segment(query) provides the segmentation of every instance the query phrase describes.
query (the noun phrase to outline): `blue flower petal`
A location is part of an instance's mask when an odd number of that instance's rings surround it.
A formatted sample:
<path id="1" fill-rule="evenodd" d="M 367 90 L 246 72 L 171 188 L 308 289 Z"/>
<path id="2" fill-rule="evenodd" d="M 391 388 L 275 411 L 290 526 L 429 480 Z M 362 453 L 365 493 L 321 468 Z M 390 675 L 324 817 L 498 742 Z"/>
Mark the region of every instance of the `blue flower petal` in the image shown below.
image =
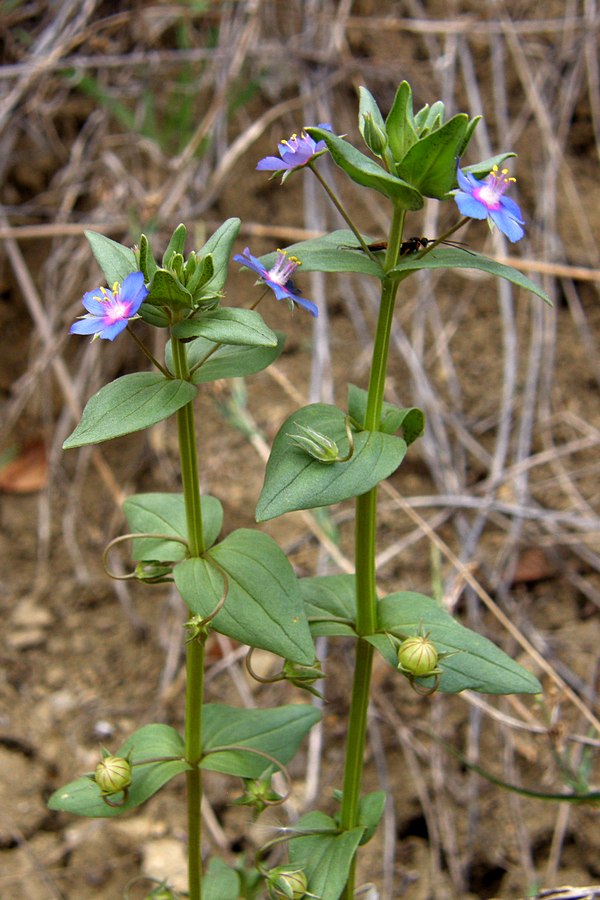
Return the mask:
<path id="1" fill-rule="evenodd" d="M 102 329 L 99 333 L 100 338 L 107 339 L 112 341 L 127 327 L 128 321 L 127 319 L 121 319 L 102 328 Z"/>
<path id="2" fill-rule="evenodd" d="M 489 212 L 485 205 L 471 195 L 465 192 L 458 192 L 454 198 L 462 215 L 468 217 L 482 220 L 488 218 Z"/>
<path id="3" fill-rule="evenodd" d="M 70 334 L 88 335 L 97 333 L 101 331 L 103 327 L 103 321 L 98 317 L 93 317 L 87 316 L 72 324 L 69 330 Z"/>
<path id="4" fill-rule="evenodd" d="M 501 209 L 489 212 L 490 217 L 494 223 L 498 228 L 511 242 L 515 242 L 521 239 L 524 235 L 524 230 L 518 222 Z"/>
<path id="5" fill-rule="evenodd" d="M 107 308 L 107 302 L 100 299 L 102 295 L 99 289 L 85 293 L 82 299 L 82 304 L 87 311 L 94 316 L 104 316 Z"/>

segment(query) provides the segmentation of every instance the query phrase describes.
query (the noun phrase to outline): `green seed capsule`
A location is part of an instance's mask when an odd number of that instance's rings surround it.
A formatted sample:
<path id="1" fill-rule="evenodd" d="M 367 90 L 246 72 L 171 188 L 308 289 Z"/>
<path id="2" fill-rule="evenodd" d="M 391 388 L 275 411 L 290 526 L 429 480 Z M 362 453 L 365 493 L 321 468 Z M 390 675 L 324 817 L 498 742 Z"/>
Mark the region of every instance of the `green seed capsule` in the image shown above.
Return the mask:
<path id="1" fill-rule="evenodd" d="M 423 677 L 435 672 L 438 661 L 438 652 L 434 644 L 426 636 L 414 636 L 406 639 L 399 645 L 397 656 L 400 669 L 409 672 L 416 677 Z"/>
<path id="2" fill-rule="evenodd" d="M 107 756 L 96 766 L 94 778 L 104 796 L 124 791 L 130 786 L 132 778 L 131 765 L 127 759 L 113 756 Z"/>

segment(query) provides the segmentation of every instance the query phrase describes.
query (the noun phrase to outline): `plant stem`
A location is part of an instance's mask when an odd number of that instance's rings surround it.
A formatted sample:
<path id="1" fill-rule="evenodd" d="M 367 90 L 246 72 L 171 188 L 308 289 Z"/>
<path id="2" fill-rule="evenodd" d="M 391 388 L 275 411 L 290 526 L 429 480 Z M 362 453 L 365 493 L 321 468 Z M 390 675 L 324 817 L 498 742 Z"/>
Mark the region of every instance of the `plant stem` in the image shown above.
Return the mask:
<path id="1" fill-rule="evenodd" d="M 340 822 L 342 829 L 347 830 L 357 827 L 364 762 L 372 664 L 374 647 L 360 637 L 373 634 L 377 628 L 377 605 L 375 559 L 377 515 L 377 487 L 356 498 L 355 550 L 356 598 L 357 609 L 356 626 L 358 634 L 351 703 L 349 715 Z M 383 403 L 389 344 L 398 283 L 384 279 L 372 360 L 364 428 L 368 431 L 379 431 Z M 386 269 L 393 268 L 399 257 L 405 214 L 404 210 L 396 209 L 392 220 L 385 263 Z M 353 862 L 343 896 L 347 900 L 354 896 L 356 857 Z"/>
<path id="2" fill-rule="evenodd" d="M 194 637 L 187 643 L 186 666 L 185 759 L 191 767 L 187 774 L 188 840 L 188 880 L 189 900 L 201 900 L 202 894 L 201 833 L 201 808 L 202 786 L 200 763 L 202 756 L 202 708 L 203 702 L 205 637 Z M 201 556 L 205 550 L 201 506 L 201 499 L 195 433 L 194 408 L 192 400 L 177 412 L 177 419 L 180 461 L 186 516 L 188 541 L 190 556 L 195 557 Z M 172 336 L 174 370 L 177 378 L 189 381 L 190 375 L 185 344 Z"/>

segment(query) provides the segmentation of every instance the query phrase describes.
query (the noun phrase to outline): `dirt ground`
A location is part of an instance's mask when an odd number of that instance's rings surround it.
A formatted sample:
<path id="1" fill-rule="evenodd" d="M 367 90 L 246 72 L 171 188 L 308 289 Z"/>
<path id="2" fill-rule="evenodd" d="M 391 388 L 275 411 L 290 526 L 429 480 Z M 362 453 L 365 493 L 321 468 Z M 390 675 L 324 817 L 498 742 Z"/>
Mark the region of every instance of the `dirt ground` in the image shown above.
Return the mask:
<path id="1" fill-rule="evenodd" d="M 543 886 L 600 884 L 600 818 L 595 804 L 564 804 L 511 794 L 468 769 L 464 757 L 506 782 L 541 792 L 598 791 L 600 590 L 598 291 L 597 242 L 599 237 L 597 13 L 582 3 L 369 3 L 283 4 L 275 1 L 242 4 L 57 4 L 57 18 L 42 4 L 7 4 L 0 153 L 3 169 L 0 271 L 0 520 L 2 641 L 0 645 L 0 897 L 12 900 L 139 900 L 164 876 L 181 890 L 185 883 L 184 784 L 174 781 L 134 814 L 112 821 L 81 820 L 47 811 L 50 792 L 96 764 L 100 746 L 113 747 L 150 720 L 182 727 L 184 608 L 170 588 L 109 581 L 99 564 L 103 548 L 123 527 L 119 500 L 134 492 L 178 489 L 176 437 L 171 422 L 89 452 L 59 449 L 75 423 L 70 407 L 139 363 L 132 343 L 86 345 L 65 336 L 82 294 L 99 277 L 81 231 L 90 224 L 127 243 L 145 227 L 157 245 L 181 218 L 199 235 L 233 214 L 244 221 L 238 252 L 249 243 L 256 255 L 297 239 L 296 229 L 321 230 L 338 224 L 300 178 L 281 188 L 253 170 L 254 162 L 305 121 L 336 121 L 336 131 L 356 138 L 355 86 L 364 82 L 388 106 L 399 79 L 407 77 L 422 103 L 444 94 L 462 109 L 489 108 L 492 150 L 513 146 L 518 153 L 519 199 L 528 215 L 527 246 L 509 252 L 555 299 L 552 311 L 526 295 L 497 295 L 494 285 L 469 276 L 422 279 L 401 299 L 388 387 L 390 401 L 425 407 L 431 427 L 381 494 L 380 590 L 442 590 L 449 607 L 541 678 L 543 698 L 419 697 L 383 662 L 376 669 L 365 790 L 385 789 L 390 799 L 381 831 L 360 859 L 359 881 L 374 883 L 381 899 L 454 900 L 534 897 Z M 274 303 L 263 313 L 270 326 L 288 332 L 287 348 L 276 366 L 239 384 L 211 384 L 198 400 L 202 488 L 223 502 L 226 532 L 253 525 L 267 449 L 284 417 L 310 398 L 344 403 L 347 381 L 364 387 L 376 302 L 365 285 L 331 277 L 325 280 L 328 310 L 315 331 L 309 317 Z M 327 675 L 322 740 L 308 743 L 291 768 L 295 791 L 288 805 L 252 823 L 246 810 L 230 806 L 240 784 L 223 776 L 206 778 L 206 847 L 231 862 L 257 847 L 311 804 L 332 813 L 332 793 L 340 784 L 352 658 L 349 645 L 321 645 Z M 343 570 L 352 554 L 352 505 L 341 504 L 328 519 L 293 513 L 262 527 L 276 538 L 301 576 Z M 242 706 L 308 701 L 292 689 L 255 684 L 244 669 L 242 651 L 226 638 L 212 637 L 206 698 Z M 348 191 L 348 202 L 370 233 L 381 232 L 385 216 L 378 202 Z M 484 598 L 466 586 L 428 528 L 475 574 Z M 250 281 L 233 266 L 226 302 L 245 304 Z M 499 257 L 507 253 L 472 225 L 464 240 Z M 194 117 L 169 118 L 181 96 L 200 103 Z M 323 284 L 304 275 L 301 290 L 323 303 Z M 414 231 L 429 234 L 443 227 L 428 209 Z M 226 150 L 246 133 L 232 165 L 221 170 Z M 146 52 L 141 68 L 117 63 Z M 465 756 L 453 757 L 431 732 Z M 268 671 L 273 662 L 264 654 L 255 663 Z M 319 538 L 325 528 L 335 551 Z"/>

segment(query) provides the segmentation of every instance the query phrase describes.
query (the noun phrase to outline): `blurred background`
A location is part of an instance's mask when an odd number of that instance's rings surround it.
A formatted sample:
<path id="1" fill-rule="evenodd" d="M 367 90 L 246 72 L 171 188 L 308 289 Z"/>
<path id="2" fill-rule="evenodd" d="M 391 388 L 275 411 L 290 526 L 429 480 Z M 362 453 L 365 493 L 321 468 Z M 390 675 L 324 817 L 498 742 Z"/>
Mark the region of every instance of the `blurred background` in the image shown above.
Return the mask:
<path id="1" fill-rule="evenodd" d="M 365 84 L 387 114 L 400 80 L 411 82 L 417 108 L 442 98 L 449 113 L 482 114 L 466 163 L 514 149 L 510 166 L 527 226 L 526 239 L 512 246 L 474 221 L 457 238 L 520 269 L 544 287 L 555 307 L 473 271 L 421 273 L 406 282 L 398 302 L 386 398 L 401 406 L 419 405 L 427 414 L 427 431 L 382 492 L 378 568 L 381 592 L 408 589 L 434 594 L 465 623 L 490 637 L 543 680 L 544 697 L 419 696 L 383 662 L 376 671 L 365 790 L 385 789 L 389 799 L 382 828 L 363 859 L 360 879 L 374 884 L 381 898 L 420 900 L 535 896 L 541 887 L 600 882 L 600 831 L 597 807 L 521 797 L 483 779 L 470 765 L 478 765 L 501 781 L 548 794 L 599 790 L 598 647 L 600 640 L 599 384 L 600 101 L 597 0 L 303 0 L 136 2 L 0 0 L 0 519 L 2 636 L 0 699 L 0 896 L 18 900 L 114 900 L 139 873 L 183 886 L 185 828 L 182 784 L 174 782 L 133 816 L 98 823 L 49 813 L 44 804 L 50 791 L 96 764 L 100 744 L 114 749 L 134 728 L 153 720 L 182 725 L 182 607 L 170 588 L 108 580 L 99 561 L 106 543 L 124 528 L 119 504 L 132 491 L 178 490 L 176 442 L 172 423 L 92 449 L 61 451 L 87 399 L 107 381 L 139 367 L 138 351 L 125 334 L 114 345 L 67 336 L 83 295 L 102 281 L 83 233 L 87 228 L 132 245 L 144 230 L 160 255 L 174 226 L 184 221 L 195 248 L 229 215 L 243 219 L 238 252 L 248 245 L 255 256 L 342 224 L 314 179 L 295 174 L 284 186 L 255 171 L 255 162 L 304 125 L 325 122 L 357 143 L 357 87 Z M 268 448 L 282 420 L 300 404 L 320 400 L 344 405 L 347 381 L 365 387 L 377 302 L 376 285 L 356 277 L 304 274 L 298 285 L 322 310 L 318 320 L 274 302 L 262 310 L 268 324 L 288 333 L 285 353 L 273 367 L 244 381 L 213 383 L 199 397 L 202 488 L 222 500 L 227 531 L 252 524 Z M 319 644 L 326 672 L 324 719 L 293 768 L 294 797 L 251 827 L 248 813 L 225 803 L 240 793 L 236 781 L 215 775 L 206 783 L 207 848 L 231 860 L 247 855 L 311 805 L 333 812 L 332 790 L 340 786 L 352 657 Z M 351 570 L 352 504 L 342 504 L 328 513 L 293 513 L 262 527 L 277 538 L 301 576 Z M 246 674 L 243 649 L 217 635 L 211 639 L 207 699 L 249 706 L 308 699 L 292 689 L 259 686 Z M 358 192 L 325 157 L 320 162 L 365 233 L 384 235 L 389 211 L 381 195 Z M 456 220 L 452 203 L 413 214 L 407 233 L 434 237 Z M 255 297 L 252 278 L 233 265 L 225 302 L 248 306 Z M 255 653 L 254 667 L 267 674 L 278 662 Z M 131 885 L 130 900 L 147 895 L 152 881 Z M 463 754 L 457 760 L 431 732 Z M 148 335 L 159 354 L 163 334 Z"/>

